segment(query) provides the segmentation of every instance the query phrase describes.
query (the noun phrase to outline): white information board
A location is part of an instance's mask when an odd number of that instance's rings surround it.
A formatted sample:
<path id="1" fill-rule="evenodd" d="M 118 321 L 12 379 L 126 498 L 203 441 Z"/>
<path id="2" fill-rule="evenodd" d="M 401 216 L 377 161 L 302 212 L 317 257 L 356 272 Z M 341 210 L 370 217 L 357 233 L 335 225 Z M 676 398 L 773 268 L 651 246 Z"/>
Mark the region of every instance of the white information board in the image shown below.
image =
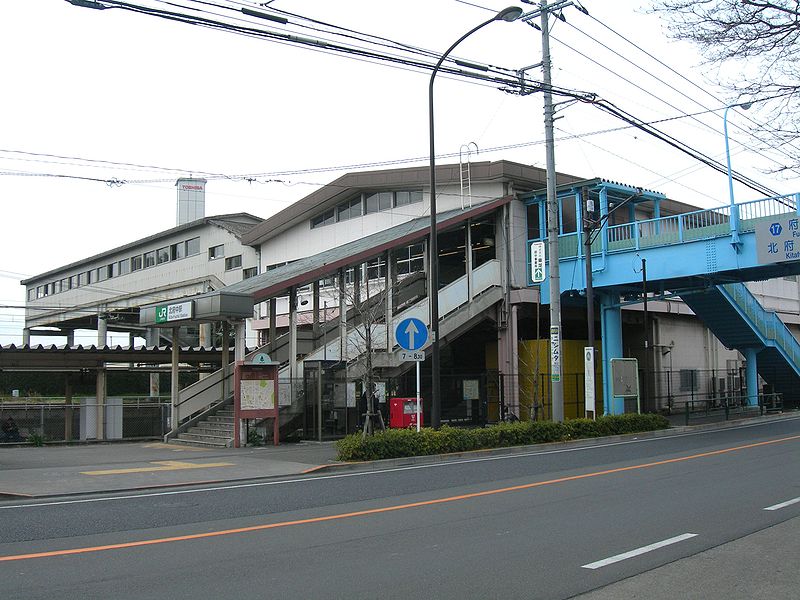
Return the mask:
<path id="1" fill-rule="evenodd" d="M 240 384 L 240 406 L 241 410 L 255 410 L 274 409 L 275 405 L 274 390 L 274 380 L 242 380 Z"/>

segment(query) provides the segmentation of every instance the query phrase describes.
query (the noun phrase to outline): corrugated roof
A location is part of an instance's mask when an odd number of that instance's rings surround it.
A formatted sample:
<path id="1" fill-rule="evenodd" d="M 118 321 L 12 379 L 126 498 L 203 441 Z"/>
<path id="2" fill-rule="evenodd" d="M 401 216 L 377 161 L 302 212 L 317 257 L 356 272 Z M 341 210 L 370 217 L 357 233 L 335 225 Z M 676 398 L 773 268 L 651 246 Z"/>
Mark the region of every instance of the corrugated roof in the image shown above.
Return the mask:
<path id="1" fill-rule="evenodd" d="M 221 215 L 205 217 L 140 239 L 75 262 L 52 269 L 21 281 L 21 286 L 38 280 L 51 277 L 56 274 L 66 271 L 73 271 L 79 266 L 97 261 L 104 257 L 123 252 L 181 232 L 198 228 L 210 224 L 227 230 L 241 240 L 243 235 L 253 227 L 262 222 L 262 218 L 246 213 L 233 213 Z"/>

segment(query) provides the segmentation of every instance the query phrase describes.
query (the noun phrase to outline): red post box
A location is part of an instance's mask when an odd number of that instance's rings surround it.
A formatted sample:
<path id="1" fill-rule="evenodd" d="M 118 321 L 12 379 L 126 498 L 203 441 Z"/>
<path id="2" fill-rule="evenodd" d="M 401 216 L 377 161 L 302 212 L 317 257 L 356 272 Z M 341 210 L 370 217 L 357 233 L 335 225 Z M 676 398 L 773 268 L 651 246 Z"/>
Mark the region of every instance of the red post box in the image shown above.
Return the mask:
<path id="1" fill-rule="evenodd" d="M 401 428 L 416 427 L 417 421 L 417 399 L 415 398 L 390 398 L 390 415 L 389 424 L 391 428 Z M 420 427 L 423 427 L 422 412 L 422 399 L 420 399 Z"/>

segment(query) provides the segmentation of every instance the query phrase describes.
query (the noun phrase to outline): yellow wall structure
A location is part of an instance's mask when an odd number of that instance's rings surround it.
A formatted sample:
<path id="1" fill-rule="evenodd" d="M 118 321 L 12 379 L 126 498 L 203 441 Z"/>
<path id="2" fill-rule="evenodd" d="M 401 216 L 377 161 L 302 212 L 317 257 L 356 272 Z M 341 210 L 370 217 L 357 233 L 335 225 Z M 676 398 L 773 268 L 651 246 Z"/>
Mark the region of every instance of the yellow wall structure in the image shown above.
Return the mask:
<path id="1" fill-rule="evenodd" d="M 549 339 L 519 341 L 520 402 L 527 408 L 534 403 L 534 386 L 537 374 L 539 379 L 538 390 L 538 401 L 540 405 L 546 405 L 547 409 L 544 414 L 547 418 L 551 418 L 549 391 L 550 352 Z M 562 340 L 562 374 L 564 405 L 564 416 L 568 419 L 583 417 L 584 377 L 584 356 L 585 340 Z M 597 354 L 595 365 L 595 415 L 603 415 L 602 382 L 602 371 L 599 344 L 596 344 Z M 527 419 L 527 410 L 521 410 L 521 418 Z"/>

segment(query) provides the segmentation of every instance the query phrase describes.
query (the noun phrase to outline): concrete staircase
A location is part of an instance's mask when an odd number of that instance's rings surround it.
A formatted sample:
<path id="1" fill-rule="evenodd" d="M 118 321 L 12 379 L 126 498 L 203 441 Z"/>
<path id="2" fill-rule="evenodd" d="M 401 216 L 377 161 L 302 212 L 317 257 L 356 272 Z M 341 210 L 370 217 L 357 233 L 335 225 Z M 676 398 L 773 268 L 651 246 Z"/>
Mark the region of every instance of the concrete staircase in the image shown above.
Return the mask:
<path id="1" fill-rule="evenodd" d="M 196 446 L 213 447 L 232 447 L 234 437 L 234 412 L 232 406 L 228 405 L 190 428 L 185 432 L 172 439 L 170 443 Z"/>

